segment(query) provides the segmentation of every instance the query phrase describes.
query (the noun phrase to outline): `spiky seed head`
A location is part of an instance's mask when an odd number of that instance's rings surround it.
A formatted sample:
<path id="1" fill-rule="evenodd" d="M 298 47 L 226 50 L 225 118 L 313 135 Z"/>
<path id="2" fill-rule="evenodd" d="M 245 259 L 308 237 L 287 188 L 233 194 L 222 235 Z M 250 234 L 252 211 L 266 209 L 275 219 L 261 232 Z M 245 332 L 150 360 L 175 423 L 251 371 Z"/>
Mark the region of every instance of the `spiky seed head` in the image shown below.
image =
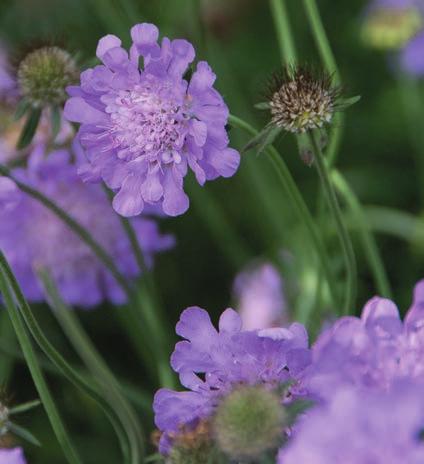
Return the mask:
<path id="1" fill-rule="evenodd" d="M 418 9 L 413 7 L 403 8 L 390 8 L 381 7 L 371 10 L 367 15 L 362 28 L 362 38 L 365 43 L 371 47 L 383 50 L 395 50 L 401 48 L 422 29 L 424 22 L 424 18 Z"/>
<path id="2" fill-rule="evenodd" d="M 232 459 L 247 460 L 254 460 L 258 458 L 264 453 L 278 446 L 279 441 L 282 436 L 285 417 L 285 412 L 279 397 L 276 393 L 259 386 L 244 386 L 235 390 L 220 403 L 213 424 L 215 438 L 220 449 Z"/>
<path id="3" fill-rule="evenodd" d="M 296 133 L 304 133 L 314 129 L 318 129 L 331 122 L 340 92 L 338 88 L 333 86 L 331 76 L 326 75 L 318 76 L 310 69 L 300 68 L 285 69 L 281 75 L 275 76 L 271 89 L 270 100 L 270 106 L 272 118 L 272 124 L 289 132 Z"/>
<path id="4" fill-rule="evenodd" d="M 28 54 L 19 65 L 17 76 L 21 94 L 35 107 L 44 107 L 50 105 L 59 105 L 65 102 L 67 96 L 66 91 L 66 87 L 71 84 L 76 82 L 78 77 L 78 69 L 75 61 L 68 52 L 58 47 L 52 46 L 47 46 L 35 50 Z"/>
<path id="5" fill-rule="evenodd" d="M 186 427 L 177 433 L 173 441 L 173 446 L 167 460 L 167 464 L 197 464 L 201 463 L 218 464 L 222 462 L 222 454 L 216 447 L 212 440 L 210 423 L 207 421 L 201 421 L 193 428 Z"/>

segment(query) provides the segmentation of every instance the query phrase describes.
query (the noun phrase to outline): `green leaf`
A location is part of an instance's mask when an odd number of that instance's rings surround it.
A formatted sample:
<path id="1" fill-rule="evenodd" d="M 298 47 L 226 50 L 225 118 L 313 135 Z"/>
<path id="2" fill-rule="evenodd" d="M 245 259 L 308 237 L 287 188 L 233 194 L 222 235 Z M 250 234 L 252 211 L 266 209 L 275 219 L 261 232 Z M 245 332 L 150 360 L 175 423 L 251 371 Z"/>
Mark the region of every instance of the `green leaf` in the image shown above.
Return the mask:
<path id="1" fill-rule="evenodd" d="M 30 443 L 36 446 L 41 446 L 41 444 L 37 438 L 30 432 L 26 429 L 12 422 L 8 422 L 8 428 L 10 432 L 11 432 Z"/>
<path id="2" fill-rule="evenodd" d="M 246 146 L 242 150 L 243 154 L 244 153 L 252 149 L 257 147 L 257 153 L 258 155 L 263 152 L 268 145 L 271 145 L 276 138 L 282 130 L 282 128 L 271 125 L 268 125 L 252 139 L 248 142 Z"/>
<path id="3" fill-rule="evenodd" d="M 28 116 L 23 129 L 20 135 L 17 145 L 17 149 L 21 150 L 28 146 L 32 141 L 38 126 L 41 116 L 42 111 L 39 107 L 35 109 L 32 109 Z"/>
<path id="4" fill-rule="evenodd" d="M 60 130 L 62 121 L 61 118 L 61 111 L 59 107 L 54 105 L 51 109 L 51 125 L 52 137 L 51 135 L 52 142 L 54 142 Z"/>
<path id="5" fill-rule="evenodd" d="M 286 407 L 286 409 L 288 416 L 288 421 L 289 425 L 293 424 L 296 420 L 298 416 L 302 414 L 309 409 L 315 405 L 315 402 L 314 402 L 310 400 L 297 400 L 299 401 L 295 401 Z"/>
<path id="6" fill-rule="evenodd" d="M 361 96 L 356 96 L 348 98 L 343 98 L 338 101 L 336 107 L 337 110 L 342 110 L 346 109 L 351 106 L 357 103 L 361 98 Z"/>
<path id="7" fill-rule="evenodd" d="M 30 109 L 30 102 L 24 98 L 17 103 L 17 106 L 14 115 L 14 120 L 16 121 L 22 118 L 26 112 Z"/>
<path id="8" fill-rule="evenodd" d="M 164 462 L 164 457 L 159 453 L 155 453 L 145 458 L 144 463 L 147 464 L 155 462 Z"/>
<path id="9" fill-rule="evenodd" d="M 269 110 L 271 107 L 269 102 L 261 102 L 254 105 L 255 108 L 261 110 Z"/>
<path id="10" fill-rule="evenodd" d="M 39 399 L 24 403 L 20 405 L 13 407 L 9 409 L 9 414 L 12 415 L 22 413 L 37 407 L 41 404 L 41 403 Z"/>

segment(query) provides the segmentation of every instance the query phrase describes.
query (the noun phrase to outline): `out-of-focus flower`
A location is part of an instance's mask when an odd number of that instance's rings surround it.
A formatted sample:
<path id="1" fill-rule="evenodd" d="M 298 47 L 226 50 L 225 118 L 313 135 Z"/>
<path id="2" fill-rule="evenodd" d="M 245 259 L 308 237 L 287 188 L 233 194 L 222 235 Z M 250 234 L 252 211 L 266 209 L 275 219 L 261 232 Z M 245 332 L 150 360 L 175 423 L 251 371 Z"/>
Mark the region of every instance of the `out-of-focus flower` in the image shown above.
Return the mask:
<path id="1" fill-rule="evenodd" d="M 12 73 L 8 57 L 8 52 L 4 45 L 0 42 L 0 102 L 5 102 L 9 103 L 17 101 L 19 93 L 17 87 L 16 81 Z"/>
<path id="2" fill-rule="evenodd" d="M 422 386 L 401 382 L 393 386 L 388 393 L 367 391 L 362 392 L 352 388 L 342 389 L 336 392 L 330 402 L 310 410 L 298 424 L 296 432 L 286 448 L 282 449 L 279 455 L 278 464 L 342 464 L 397 464 L 401 463 L 420 464 L 424 463 L 424 443 L 420 438 L 424 425 L 424 398 Z"/>
<path id="3" fill-rule="evenodd" d="M 399 63 L 403 71 L 413 76 L 420 76 L 424 75 L 424 56 L 423 52 L 424 38 L 424 0 L 373 0 L 368 7 L 364 19 L 362 31 L 362 37 L 365 43 L 373 47 L 378 49 L 399 51 Z"/>
<path id="4" fill-rule="evenodd" d="M 0 202 L 4 207 L 0 208 L 0 247 L 9 261 L 27 298 L 32 301 L 44 300 L 43 292 L 35 273 L 36 267 L 45 267 L 50 271 L 64 300 L 69 304 L 85 307 L 91 307 L 106 299 L 119 303 L 125 302 L 125 295 L 110 273 L 81 239 L 53 213 L 39 202 L 22 192 L 8 179 L 2 178 L 0 185 Z M 135 278 L 139 273 L 129 241 L 118 216 L 113 212 L 105 192 L 100 185 L 84 184 L 78 176 L 74 165 L 70 163 L 71 152 L 67 150 L 58 150 L 51 153 L 45 158 L 43 146 L 38 146 L 31 155 L 26 169 L 15 169 L 12 173 L 19 180 L 32 186 L 52 199 L 72 217 L 85 227 L 110 255 L 119 269 L 128 279 Z M 154 220 L 141 216 L 132 222 L 147 264 L 152 266 L 153 256 L 156 252 L 167 249 L 173 244 L 173 238 L 168 235 L 161 235 Z"/>
<path id="5" fill-rule="evenodd" d="M 361 318 L 351 317 L 343 317 L 321 335 L 312 348 L 313 360 L 307 376 L 308 380 L 304 379 L 310 391 L 327 398 L 332 395 L 337 385 L 355 385 L 362 389 L 387 390 L 394 381 L 405 378 L 423 381 L 424 377 L 424 279 L 415 286 L 413 303 L 406 316 L 404 322 L 401 321 L 397 307 L 392 301 L 377 297 L 370 300 L 363 309 Z"/>
<path id="6" fill-rule="evenodd" d="M 179 39 L 171 41 L 166 37 L 158 44 L 159 32 L 155 25 L 143 23 L 131 28 L 132 45 L 129 54 L 121 46 L 121 39 L 110 34 L 100 40 L 97 49 L 97 56 L 104 64 L 87 70 L 81 74 L 81 86 L 69 88 L 70 97 L 65 107 L 65 115 L 69 120 L 81 123 L 79 137 L 90 163 L 81 170 L 84 179 L 94 181 L 102 178 L 110 188 L 117 192 L 113 204 L 116 211 L 123 216 L 135 216 L 142 212 L 145 203 L 161 205 L 165 214 L 175 216 L 184 213 L 189 205 L 189 200 L 183 189 L 183 180 L 189 167 L 194 171 L 197 180 L 201 185 L 220 176 L 227 177 L 232 176 L 238 168 L 240 157 L 238 152 L 228 147 L 228 137 L 225 126 L 228 118 L 228 109 L 221 96 L 212 86 L 216 77 L 206 62 L 200 61 L 189 79 L 191 71 L 188 67 L 194 61 L 195 51 L 189 42 Z M 139 70 L 140 57 L 145 65 Z"/>
<path id="7" fill-rule="evenodd" d="M 287 322 L 286 305 L 283 290 L 283 283 L 280 275 L 277 269 L 271 263 L 266 263 L 256 267 L 252 267 L 240 273 L 234 281 L 233 292 L 237 301 L 236 306 L 241 317 L 244 330 L 255 330 L 281 326 Z"/>
<path id="8" fill-rule="evenodd" d="M 0 450 L 0 464 L 26 464 L 26 460 L 25 460 L 22 448 L 11 448 L 9 449 L 3 448 L 1 449 Z"/>
<path id="9" fill-rule="evenodd" d="M 171 366 L 179 374 L 181 383 L 190 391 L 178 392 L 163 388 L 156 393 L 154 403 L 155 423 L 162 432 L 160 451 L 166 455 L 170 450 L 174 439 L 184 427 L 195 427 L 198 422 L 211 417 L 216 410 L 221 400 L 241 385 L 262 387 L 271 390 L 279 387 L 288 382 L 294 382 L 288 391 L 291 397 L 303 394 L 302 386 L 296 381 L 310 361 L 310 352 L 308 348 L 308 338 L 305 328 L 299 324 L 293 324 L 288 328 L 275 328 L 256 331 L 243 331 L 241 318 L 233 309 L 227 309 L 221 316 L 219 322 L 219 332 L 214 328 L 207 312 L 196 306 L 183 311 L 175 331 L 187 340 L 177 343 L 171 358 Z"/>

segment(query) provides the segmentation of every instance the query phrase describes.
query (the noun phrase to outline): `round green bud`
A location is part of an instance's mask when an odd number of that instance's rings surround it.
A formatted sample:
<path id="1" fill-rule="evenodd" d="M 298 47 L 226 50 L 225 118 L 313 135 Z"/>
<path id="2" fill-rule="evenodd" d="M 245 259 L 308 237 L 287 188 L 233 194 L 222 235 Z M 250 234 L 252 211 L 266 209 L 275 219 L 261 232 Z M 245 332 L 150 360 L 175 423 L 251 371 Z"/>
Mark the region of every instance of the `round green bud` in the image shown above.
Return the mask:
<path id="1" fill-rule="evenodd" d="M 233 459 L 242 459 L 252 460 L 258 458 L 264 453 L 278 446 L 279 440 L 281 440 L 285 417 L 285 411 L 277 394 L 261 387 L 246 386 L 237 389 L 224 399 L 218 407 L 213 424 L 214 435 L 218 445 L 223 452 Z"/>
<path id="2" fill-rule="evenodd" d="M 28 54 L 20 64 L 18 70 L 18 82 L 22 96 L 26 98 L 34 107 L 44 107 L 50 105 L 59 105 L 64 103 L 67 98 L 66 87 L 76 82 L 78 75 L 78 68 L 72 56 L 66 51 L 54 46 L 38 49 Z"/>

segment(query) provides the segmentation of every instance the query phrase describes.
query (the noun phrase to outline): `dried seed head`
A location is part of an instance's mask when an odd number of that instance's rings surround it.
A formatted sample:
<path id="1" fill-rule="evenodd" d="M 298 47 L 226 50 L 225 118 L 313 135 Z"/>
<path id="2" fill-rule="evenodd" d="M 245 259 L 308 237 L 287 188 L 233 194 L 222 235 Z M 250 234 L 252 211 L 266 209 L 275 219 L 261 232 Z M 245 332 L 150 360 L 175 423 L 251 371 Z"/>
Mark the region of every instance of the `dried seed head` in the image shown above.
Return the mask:
<path id="1" fill-rule="evenodd" d="M 310 130 L 321 128 L 325 124 L 330 123 L 334 113 L 336 105 L 340 92 L 338 88 L 332 86 L 332 81 L 331 77 L 326 75 L 320 76 L 316 76 L 311 70 L 304 68 L 295 68 L 291 69 L 286 69 L 281 76 L 275 76 L 269 102 L 271 110 L 272 118 L 272 122 L 275 126 L 280 127 L 289 132 L 296 133 L 304 133 Z"/>
<path id="2" fill-rule="evenodd" d="M 424 23 L 423 17 L 417 8 L 412 7 L 404 8 L 392 8 L 381 7 L 371 10 L 367 15 L 362 28 L 362 38 L 366 44 L 374 48 L 385 50 L 397 49 L 401 48 L 420 31 Z"/>
<path id="3" fill-rule="evenodd" d="M 49 105 L 59 105 L 65 102 L 67 98 L 66 87 L 71 84 L 76 82 L 78 77 L 78 69 L 76 63 L 69 53 L 62 49 L 54 46 L 48 46 L 36 50 L 28 54 L 20 64 L 18 70 L 18 82 L 22 96 L 28 99 L 34 107 L 43 107 Z"/>

